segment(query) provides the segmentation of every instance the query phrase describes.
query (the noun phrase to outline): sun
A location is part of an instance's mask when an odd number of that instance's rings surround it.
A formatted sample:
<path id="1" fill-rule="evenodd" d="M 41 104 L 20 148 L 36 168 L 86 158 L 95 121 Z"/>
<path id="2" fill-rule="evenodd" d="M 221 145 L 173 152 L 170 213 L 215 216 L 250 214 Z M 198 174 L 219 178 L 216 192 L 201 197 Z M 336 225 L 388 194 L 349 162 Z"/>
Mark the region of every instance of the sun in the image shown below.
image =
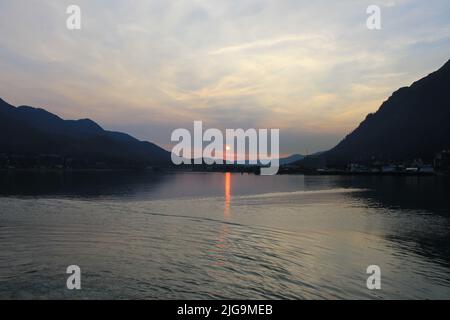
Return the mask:
<path id="1" fill-rule="evenodd" d="M 226 145 L 225 149 L 227 150 L 225 151 L 230 151 L 231 149 L 232 148 L 228 145 Z"/>

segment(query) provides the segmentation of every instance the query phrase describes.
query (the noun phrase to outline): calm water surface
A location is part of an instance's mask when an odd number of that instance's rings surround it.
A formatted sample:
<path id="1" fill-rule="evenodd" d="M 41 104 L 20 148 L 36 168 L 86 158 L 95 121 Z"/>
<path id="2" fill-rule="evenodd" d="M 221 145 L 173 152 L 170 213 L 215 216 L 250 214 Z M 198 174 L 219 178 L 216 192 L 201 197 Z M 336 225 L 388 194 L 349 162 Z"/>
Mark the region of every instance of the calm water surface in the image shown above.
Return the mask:
<path id="1" fill-rule="evenodd" d="M 249 299 L 360 299 L 450 298 L 450 179 L 443 177 L 391 177 L 263 176 L 213 173 L 147 173 L 106 172 L 61 174 L 0 173 L 0 299 L 54 298 L 71 299 L 211 299 L 226 298 Z M 66 267 L 74 263 L 82 268 L 82 290 L 75 292 L 66 290 Z M 375 264 L 382 269 L 382 290 L 371 291 L 366 288 L 366 267 Z"/>

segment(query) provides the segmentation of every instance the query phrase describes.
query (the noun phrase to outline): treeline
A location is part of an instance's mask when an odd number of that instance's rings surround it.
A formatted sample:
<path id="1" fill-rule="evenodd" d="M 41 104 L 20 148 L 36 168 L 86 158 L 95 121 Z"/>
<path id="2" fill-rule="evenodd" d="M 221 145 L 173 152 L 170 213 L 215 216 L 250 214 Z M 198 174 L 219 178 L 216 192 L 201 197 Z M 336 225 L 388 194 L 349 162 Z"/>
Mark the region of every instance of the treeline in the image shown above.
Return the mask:
<path id="1" fill-rule="evenodd" d="M 42 154 L 40 155 L 18 155 L 0 154 L 0 169 L 6 170 L 25 169 L 65 170 L 76 169 L 142 169 L 146 167 L 146 164 L 127 161 L 118 162 L 120 161 L 101 161 L 97 159 L 87 158 L 80 158 L 68 157 L 57 155 Z"/>

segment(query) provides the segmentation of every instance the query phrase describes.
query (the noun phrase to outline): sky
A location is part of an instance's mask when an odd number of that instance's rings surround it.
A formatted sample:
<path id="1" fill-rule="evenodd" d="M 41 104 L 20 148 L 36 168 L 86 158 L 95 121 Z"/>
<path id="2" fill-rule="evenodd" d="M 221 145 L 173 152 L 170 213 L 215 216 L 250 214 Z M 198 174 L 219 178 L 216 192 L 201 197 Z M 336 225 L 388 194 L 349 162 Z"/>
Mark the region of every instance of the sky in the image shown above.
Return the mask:
<path id="1" fill-rule="evenodd" d="M 437 69 L 450 59 L 450 0 L 343 0 L 337 1 L 307 0 L 0 0 L 0 97 L 12 104 L 42 107 L 66 119 L 92 118 L 106 129 L 126 132 L 142 140 L 150 140 L 170 150 L 172 130 L 179 128 L 192 129 L 194 120 L 203 120 L 205 128 L 279 128 L 282 154 L 302 153 L 307 154 L 331 148 L 360 123 L 368 113 L 374 112 L 398 88 L 406 86 Z M 66 8 L 73 3 L 81 8 L 82 30 L 68 30 Z M 369 30 L 366 25 L 368 5 L 378 5 L 381 10 L 381 30 Z"/>

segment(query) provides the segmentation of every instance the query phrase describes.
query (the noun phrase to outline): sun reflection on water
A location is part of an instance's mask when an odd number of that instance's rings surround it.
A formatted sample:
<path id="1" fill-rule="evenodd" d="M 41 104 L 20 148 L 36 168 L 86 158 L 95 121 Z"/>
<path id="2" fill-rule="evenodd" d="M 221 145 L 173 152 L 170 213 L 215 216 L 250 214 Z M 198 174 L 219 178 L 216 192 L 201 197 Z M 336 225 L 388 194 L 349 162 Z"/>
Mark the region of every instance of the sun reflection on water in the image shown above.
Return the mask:
<path id="1" fill-rule="evenodd" d="M 224 217 L 229 219 L 230 215 L 231 195 L 231 173 L 227 172 L 226 174 L 225 172 L 225 198 Z"/>

